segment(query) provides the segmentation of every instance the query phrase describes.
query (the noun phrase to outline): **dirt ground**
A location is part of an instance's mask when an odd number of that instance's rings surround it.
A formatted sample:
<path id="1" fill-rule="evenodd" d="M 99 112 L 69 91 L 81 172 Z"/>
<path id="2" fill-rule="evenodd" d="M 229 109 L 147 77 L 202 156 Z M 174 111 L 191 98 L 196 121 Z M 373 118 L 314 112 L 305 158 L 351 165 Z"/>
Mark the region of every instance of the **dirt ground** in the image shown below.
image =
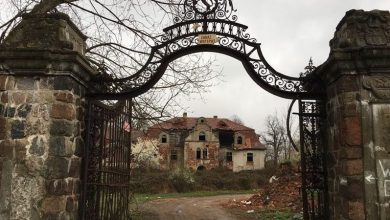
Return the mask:
<path id="1" fill-rule="evenodd" d="M 237 220 L 238 218 L 229 213 L 226 209 L 222 208 L 221 204 L 223 204 L 234 200 L 237 201 L 245 200 L 249 199 L 252 195 L 227 195 L 208 197 L 180 198 L 164 199 L 147 202 L 141 205 L 140 209 L 147 212 L 158 213 L 159 220 Z M 155 217 L 147 219 L 157 219 Z"/>

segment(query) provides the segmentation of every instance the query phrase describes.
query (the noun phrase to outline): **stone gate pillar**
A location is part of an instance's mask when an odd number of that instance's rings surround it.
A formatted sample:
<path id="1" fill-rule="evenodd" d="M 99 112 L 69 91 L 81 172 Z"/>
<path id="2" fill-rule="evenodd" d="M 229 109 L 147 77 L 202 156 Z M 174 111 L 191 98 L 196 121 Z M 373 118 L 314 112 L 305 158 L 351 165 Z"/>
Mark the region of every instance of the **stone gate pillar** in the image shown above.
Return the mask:
<path id="1" fill-rule="evenodd" d="M 84 55 L 86 38 L 75 26 L 66 15 L 60 14 L 44 15 L 25 17 L 21 23 L 13 30 L 0 48 L 0 219 L 77 219 L 80 177 L 80 168 L 83 145 L 82 135 L 84 127 L 84 96 L 88 89 L 87 83 L 94 72 L 85 59 Z"/>
<path id="2" fill-rule="evenodd" d="M 349 219 L 353 220 L 366 219 L 374 220 L 379 219 L 389 219 L 390 215 L 390 82 L 390 15 L 388 11 L 372 11 L 368 12 L 352 10 L 348 12 L 337 27 L 334 38 L 330 43 L 331 51 L 328 60 L 314 73 L 322 78 L 326 85 L 327 101 L 327 117 L 328 167 L 330 198 L 330 215 L 332 219 Z"/>

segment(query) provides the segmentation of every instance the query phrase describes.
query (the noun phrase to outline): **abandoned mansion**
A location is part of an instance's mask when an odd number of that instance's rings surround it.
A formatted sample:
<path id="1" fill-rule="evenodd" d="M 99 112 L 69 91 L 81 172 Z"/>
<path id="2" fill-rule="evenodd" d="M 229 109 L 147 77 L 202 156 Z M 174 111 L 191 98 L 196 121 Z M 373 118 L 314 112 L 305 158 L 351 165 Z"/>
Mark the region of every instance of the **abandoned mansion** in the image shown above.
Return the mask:
<path id="1" fill-rule="evenodd" d="M 148 138 L 159 140 L 158 150 L 161 156 L 160 165 L 160 169 L 172 169 L 180 167 L 189 168 L 195 170 L 211 169 L 219 167 L 223 167 L 232 170 L 236 172 L 244 170 L 255 170 L 263 168 L 266 148 L 259 140 L 259 135 L 256 134 L 254 129 L 245 126 L 227 119 L 215 116 L 211 118 L 198 117 L 200 118 L 188 117 L 185 112 L 182 117 L 177 117 L 150 127 L 147 132 Z"/>

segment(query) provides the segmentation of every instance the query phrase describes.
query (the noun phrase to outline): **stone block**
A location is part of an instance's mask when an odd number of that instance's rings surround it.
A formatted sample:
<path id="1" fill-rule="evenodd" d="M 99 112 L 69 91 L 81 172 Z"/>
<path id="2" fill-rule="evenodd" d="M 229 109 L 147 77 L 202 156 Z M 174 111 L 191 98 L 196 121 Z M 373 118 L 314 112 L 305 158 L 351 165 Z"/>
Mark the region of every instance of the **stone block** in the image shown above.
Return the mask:
<path id="1" fill-rule="evenodd" d="M 74 99 L 73 94 L 69 93 L 61 92 L 57 93 L 54 94 L 54 95 L 57 101 L 68 103 L 73 103 L 74 101 Z"/>
<path id="2" fill-rule="evenodd" d="M 347 147 L 345 147 L 341 149 L 341 156 L 340 154 L 341 159 L 362 159 L 363 155 L 363 149 L 361 148 Z"/>
<path id="3" fill-rule="evenodd" d="M 35 81 L 36 80 L 32 77 L 17 77 L 16 80 L 16 85 L 18 90 L 36 90 L 37 88 Z"/>
<path id="4" fill-rule="evenodd" d="M 20 105 L 17 109 L 17 116 L 21 117 L 22 118 L 26 118 L 29 113 L 30 113 L 32 109 L 32 105 L 30 104 L 24 104 Z"/>
<path id="5" fill-rule="evenodd" d="M 52 195 L 60 196 L 61 195 L 69 195 L 73 193 L 74 186 L 73 185 L 73 180 L 57 179 L 55 180 L 51 180 L 47 181 L 46 185 L 46 189 L 49 194 Z"/>
<path id="6" fill-rule="evenodd" d="M 349 210 L 348 208 L 349 219 L 358 220 L 364 220 L 365 218 L 365 211 L 364 202 L 362 201 L 358 201 L 354 202 L 349 202 L 348 204 Z"/>
<path id="7" fill-rule="evenodd" d="M 15 143 L 15 141 L 11 140 L 2 140 L 4 141 L 0 141 L 0 157 L 4 157 L 9 159 L 13 159 Z"/>
<path id="8" fill-rule="evenodd" d="M 362 179 L 364 178 L 357 178 L 359 179 L 351 178 L 347 178 L 347 185 L 341 185 L 340 188 L 340 195 L 347 199 L 351 201 L 356 201 L 364 198 L 364 182 Z"/>
<path id="9" fill-rule="evenodd" d="M 25 137 L 25 121 L 15 120 L 11 122 L 11 138 L 14 139 L 20 139 Z"/>
<path id="10" fill-rule="evenodd" d="M 15 141 L 15 157 L 17 162 L 20 163 L 25 161 L 27 154 L 27 148 L 28 144 L 29 144 L 27 139 L 20 139 Z"/>
<path id="11" fill-rule="evenodd" d="M 358 117 L 348 117 L 343 119 L 341 123 L 341 127 L 340 138 L 342 143 L 347 145 L 350 146 L 361 146 L 362 144 L 362 138 L 361 119 Z"/>
<path id="12" fill-rule="evenodd" d="M 14 107 L 9 106 L 5 106 L 4 113 L 5 117 L 7 117 L 11 118 L 15 116 L 16 108 Z"/>
<path id="13" fill-rule="evenodd" d="M 62 157 L 69 156 L 73 155 L 72 142 L 69 141 L 66 137 L 60 136 L 51 136 L 49 140 L 49 155 Z"/>
<path id="14" fill-rule="evenodd" d="M 344 117 L 355 117 L 360 115 L 360 104 L 356 102 L 351 102 L 353 103 L 347 103 L 341 106 L 341 112 Z"/>
<path id="15" fill-rule="evenodd" d="M 13 104 L 18 105 L 22 104 L 26 102 L 27 95 L 26 92 L 13 92 L 11 95 L 11 99 Z"/>
<path id="16" fill-rule="evenodd" d="M 46 162 L 46 172 L 45 174 L 48 179 L 61 179 L 66 178 L 68 177 L 69 161 L 67 158 L 57 157 L 49 156 L 49 157 Z"/>
<path id="17" fill-rule="evenodd" d="M 346 176 L 363 175 L 363 161 L 362 159 L 358 159 L 356 160 L 345 160 L 341 162 L 341 168 L 342 174 Z"/>
<path id="18" fill-rule="evenodd" d="M 38 103 L 42 104 L 53 103 L 55 99 L 54 98 L 53 92 L 48 90 L 42 90 L 34 92 L 34 93 L 32 101 Z"/>
<path id="19" fill-rule="evenodd" d="M 84 147 L 84 140 L 80 137 L 78 137 L 74 139 L 74 147 L 73 147 L 75 150 L 74 155 L 80 157 L 84 156 L 83 155 L 85 145 Z"/>
<path id="20" fill-rule="evenodd" d="M 0 91 L 4 91 L 8 89 L 6 89 L 7 80 L 8 76 L 4 75 L 0 75 Z"/>
<path id="21" fill-rule="evenodd" d="M 31 144 L 29 151 L 30 154 L 38 156 L 42 156 L 45 152 L 45 148 L 46 142 L 44 138 L 45 137 L 37 136 L 33 138 Z"/>
<path id="22" fill-rule="evenodd" d="M 65 136 L 69 137 L 73 135 L 74 133 L 75 128 L 74 127 L 74 123 L 70 122 L 66 120 L 52 120 L 51 124 L 50 125 L 50 134 L 56 136 Z"/>
<path id="23" fill-rule="evenodd" d="M 0 103 L 0 116 L 6 116 L 6 106 Z"/>
<path id="24" fill-rule="evenodd" d="M 67 198 L 66 211 L 69 212 L 73 212 L 77 211 L 77 199 L 75 197 L 71 197 L 71 196 Z"/>
<path id="25" fill-rule="evenodd" d="M 6 139 L 7 133 L 7 122 L 6 118 L 5 118 L 1 116 L 0 117 L 0 140 L 2 140 Z"/>
<path id="26" fill-rule="evenodd" d="M 3 103 L 8 103 L 9 99 L 8 98 L 8 92 L 2 92 L 1 95 L 0 101 Z"/>
<path id="27" fill-rule="evenodd" d="M 74 120 L 75 118 L 75 110 L 73 105 L 71 104 L 53 104 L 51 109 L 50 116 L 55 119 L 61 119 Z"/>
<path id="28" fill-rule="evenodd" d="M 48 197 L 43 200 L 42 203 L 42 209 L 45 214 L 58 214 L 61 212 L 67 211 L 66 210 L 67 197 L 65 196 L 51 196 L 53 197 Z"/>
<path id="29" fill-rule="evenodd" d="M 55 81 L 54 82 L 54 90 L 59 90 L 72 91 L 76 94 L 80 94 L 80 85 L 71 78 L 66 76 L 62 76 L 60 77 L 56 77 Z"/>
<path id="30" fill-rule="evenodd" d="M 356 76 L 344 76 L 336 82 L 337 86 L 337 92 L 339 93 L 350 92 L 359 91 L 359 81 L 358 81 Z"/>
<path id="31" fill-rule="evenodd" d="M 81 165 L 81 158 L 73 157 L 70 162 L 69 176 L 74 178 L 78 178 L 80 177 Z"/>
<path id="32" fill-rule="evenodd" d="M 39 79 L 39 89 L 42 90 L 53 90 L 53 88 L 55 77 L 44 77 Z"/>

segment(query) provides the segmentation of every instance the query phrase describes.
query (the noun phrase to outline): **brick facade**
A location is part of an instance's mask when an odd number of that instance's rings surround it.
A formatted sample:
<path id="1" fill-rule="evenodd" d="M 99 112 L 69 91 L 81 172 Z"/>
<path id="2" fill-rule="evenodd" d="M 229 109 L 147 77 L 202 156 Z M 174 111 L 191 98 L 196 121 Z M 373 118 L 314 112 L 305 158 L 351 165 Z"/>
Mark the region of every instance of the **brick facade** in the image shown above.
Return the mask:
<path id="1" fill-rule="evenodd" d="M 231 170 L 235 170 L 234 167 L 233 152 L 239 149 L 241 153 L 253 150 L 258 151 L 256 160 L 263 160 L 254 166 L 241 166 L 241 170 L 249 170 L 260 169 L 264 167 L 264 159 L 265 151 L 265 147 L 260 143 L 259 139 L 254 130 L 245 126 L 238 124 L 227 119 L 220 119 L 216 117 L 212 118 L 190 118 L 185 115 L 184 117 L 175 118 L 154 126 L 148 129 L 148 138 L 159 139 L 159 152 L 162 157 L 160 164 L 161 169 L 188 168 L 193 170 L 202 169 L 214 169 L 220 167 L 224 167 Z M 227 152 L 230 152 L 233 161 L 227 161 Z M 172 152 L 177 153 L 177 158 L 172 160 Z M 200 135 L 204 135 L 205 140 L 201 140 Z M 167 138 L 166 140 L 162 141 L 163 138 Z"/>

